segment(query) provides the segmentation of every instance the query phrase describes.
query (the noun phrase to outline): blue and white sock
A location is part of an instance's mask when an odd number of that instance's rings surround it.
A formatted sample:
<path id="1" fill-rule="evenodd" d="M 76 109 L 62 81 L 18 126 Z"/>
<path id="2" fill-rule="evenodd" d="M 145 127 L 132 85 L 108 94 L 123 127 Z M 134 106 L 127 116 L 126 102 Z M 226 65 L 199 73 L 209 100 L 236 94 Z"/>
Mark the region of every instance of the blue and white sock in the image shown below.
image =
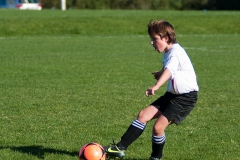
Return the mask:
<path id="1" fill-rule="evenodd" d="M 144 130 L 146 126 L 147 125 L 141 122 L 136 119 L 136 120 L 133 121 L 127 130 L 121 138 L 121 141 L 116 145 L 119 147 L 123 149 L 124 150 L 126 150 L 128 146 L 134 142 L 142 133 Z"/>
<path id="2" fill-rule="evenodd" d="M 164 133 L 162 136 L 158 136 L 152 135 L 152 150 L 151 157 L 157 158 L 161 159 L 163 155 L 163 150 L 166 138 Z"/>
<path id="3" fill-rule="evenodd" d="M 143 123 L 136 119 L 136 120 L 133 121 L 131 125 L 133 125 L 133 126 L 142 130 L 144 130 L 146 126 L 147 125 Z"/>
<path id="4" fill-rule="evenodd" d="M 166 140 L 165 133 L 161 136 L 158 136 L 152 135 L 152 142 L 156 144 L 163 144 L 165 141 Z"/>

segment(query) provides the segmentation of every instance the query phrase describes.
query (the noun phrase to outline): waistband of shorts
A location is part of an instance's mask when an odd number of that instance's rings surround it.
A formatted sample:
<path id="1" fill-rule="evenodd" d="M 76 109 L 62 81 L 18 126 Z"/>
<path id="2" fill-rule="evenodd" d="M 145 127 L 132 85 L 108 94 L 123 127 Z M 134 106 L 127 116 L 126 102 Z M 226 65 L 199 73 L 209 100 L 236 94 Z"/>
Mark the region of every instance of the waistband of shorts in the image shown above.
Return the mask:
<path id="1" fill-rule="evenodd" d="M 183 93 L 179 94 L 168 91 L 165 92 L 170 93 L 176 95 L 190 94 L 197 94 L 199 92 L 197 91 L 192 91 L 185 93 Z"/>

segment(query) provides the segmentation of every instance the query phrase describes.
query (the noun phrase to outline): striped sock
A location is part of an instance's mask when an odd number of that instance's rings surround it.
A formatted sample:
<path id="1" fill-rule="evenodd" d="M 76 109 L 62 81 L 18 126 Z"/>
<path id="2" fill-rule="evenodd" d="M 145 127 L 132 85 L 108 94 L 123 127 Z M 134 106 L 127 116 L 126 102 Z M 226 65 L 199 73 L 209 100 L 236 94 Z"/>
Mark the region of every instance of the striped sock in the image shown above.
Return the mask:
<path id="1" fill-rule="evenodd" d="M 134 142 L 142 133 L 144 130 L 146 126 L 147 125 L 141 122 L 136 119 L 136 120 L 133 121 L 127 130 L 123 135 L 121 138 L 121 141 L 116 145 L 120 148 L 126 150 L 128 146 Z"/>
<path id="2" fill-rule="evenodd" d="M 135 127 L 140 129 L 143 130 L 144 130 L 146 126 L 147 125 L 141 122 L 136 119 L 136 120 L 133 121 L 131 125 L 135 126 Z"/>
<path id="3" fill-rule="evenodd" d="M 164 133 L 162 136 L 158 136 L 152 135 L 152 152 L 151 157 L 153 157 L 161 159 L 163 154 L 163 149 L 165 142 L 166 138 Z"/>
<path id="4" fill-rule="evenodd" d="M 162 136 L 158 136 L 152 135 L 152 142 L 157 144 L 161 144 L 165 142 L 166 137 L 165 136 L 165 132 Z"/>

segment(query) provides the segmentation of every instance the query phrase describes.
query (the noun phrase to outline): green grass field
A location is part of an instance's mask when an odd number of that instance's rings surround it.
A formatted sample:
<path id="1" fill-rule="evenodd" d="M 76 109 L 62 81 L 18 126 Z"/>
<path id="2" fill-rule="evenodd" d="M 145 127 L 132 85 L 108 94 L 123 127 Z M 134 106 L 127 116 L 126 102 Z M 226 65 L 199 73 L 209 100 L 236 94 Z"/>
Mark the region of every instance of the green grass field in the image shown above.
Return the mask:
<path id="1" fill-rule="evenodd" d="M 195 108 L 184 122 L 178 126 L 173 125 L 166 129 L 167 140 L 164 151 L 164 160 L 240 160 L 240 118 L 239 113 L 240 91 L 239 69 L 240 55 L 240 12 L 224 11 L 220 12 L 186 11 L 126 11 L 83 10 L 61 11 L 53 10 L 34 11 L 0 10 L 0 132 L 0 159 L 5 160 L 17 159 L 22 160 L 77 160 L 78 151 L 83 144 L 94 141 L 106 146 L 114 139 L 118 141 L 129 125 L 136 117 L 139 111 L 165 92 L 165 87 L 160 88 L 154 97 L 144 97 L 145 90 L 155 83 L 151 73 L 161 68 L 161 61 L 162 55 L 153 50 L 147 32 L 147 23 L 152 19 L 165 19 L 171 22 L 175 27 L 178 41 L 187 51 L 194 65 L 198 78 L 200 89 L 198 102 Z M 148 126 L 140 138 L 131 145 L 126 153 L 125 160 L 147 160 L 151 152 L 151 129 L 153 122 L 149 122 Z"/>

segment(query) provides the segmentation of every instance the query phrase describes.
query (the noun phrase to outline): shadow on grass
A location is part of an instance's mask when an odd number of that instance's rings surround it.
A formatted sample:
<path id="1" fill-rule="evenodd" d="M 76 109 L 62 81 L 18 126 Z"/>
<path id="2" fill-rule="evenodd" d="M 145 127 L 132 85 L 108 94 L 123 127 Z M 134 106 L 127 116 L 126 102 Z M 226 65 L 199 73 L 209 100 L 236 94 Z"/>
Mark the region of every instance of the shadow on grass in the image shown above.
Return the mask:
<path id="1" fill-rule="evenodd" d="M 78 156 L 78 152 L 76 151 L 71 152 L 63 150 L 58 150 L 50 148 L 46 148 L 42 146 L 37 146 L 33 145 L 31 146 L 20 146 L 16 147 L 12 146 L 13 147 L 9 146 L 0 146 L 0 150 L 5 149 L 10 149 L 14 151 L 16 151 L 22 153 L 29 154 L 35 156 L 40 159 L 44 159 L 44 155 L 47 153 L 52 154 L 58 154 L 62 155 L 65 154 L 73 157 L 77 157 Z M 145 160 L 147 159 L 131 158 L 124 158 L 124 160 Z"/>
<path id="2" fill-rule="evenodd" d="M 76 156 L 78 155 L 78 152 L 75 151 L 71 152 L 63 150 L 58 150 L 50 148 L 46 148 L 42 146 L 37 146 L 33 145 L 31 146 L 25 146 L 13 147 L 15 146 L 11 147 L 11 146 L 6 147 L 0 146 L 0 149 L 10 149 L 14 151 L 18 151 L 18 152 L 30 154 L 39 158 L 40 159 L 44 159 L 44 157 L 45 153 L 54 154 L 60 154 L 60 155 L 64 154 L 75 157 Z"/>

